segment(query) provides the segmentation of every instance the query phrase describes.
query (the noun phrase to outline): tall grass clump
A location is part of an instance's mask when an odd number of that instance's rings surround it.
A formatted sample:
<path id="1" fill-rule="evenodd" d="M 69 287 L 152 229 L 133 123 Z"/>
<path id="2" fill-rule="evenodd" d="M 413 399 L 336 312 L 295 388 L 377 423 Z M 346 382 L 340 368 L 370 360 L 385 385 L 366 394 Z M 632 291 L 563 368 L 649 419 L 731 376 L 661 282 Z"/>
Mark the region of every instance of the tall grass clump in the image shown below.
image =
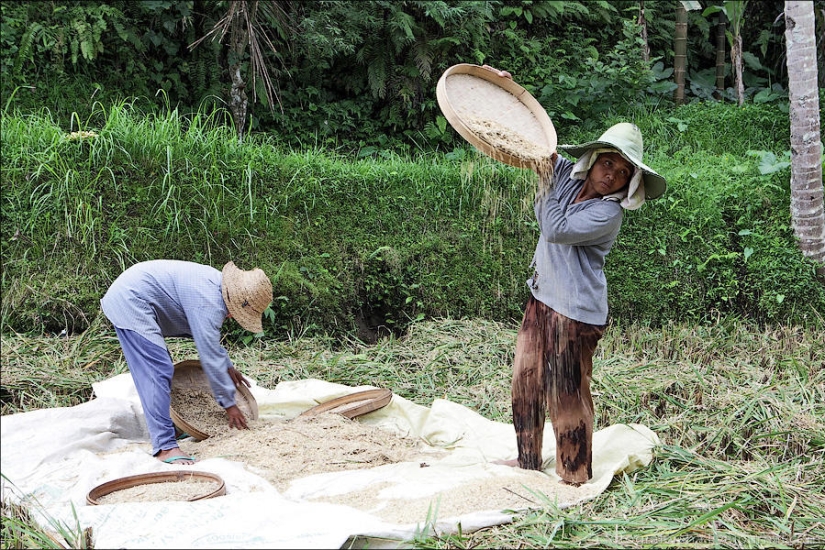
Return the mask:
<path id="1" fill-rule="evenodd" d="M 31 338 L 20 335 L 12 335 L 4 339 L 2 352 L 3 366 L 2 388 L 0 392 L 1 415 L 39 409 L 78 405 L 93 398 L 92 383 L 127 371 L 116 335 L 109 324 L 102 322 L 102 316 L 97 316 L 88 329 L 74 337 L 68 335 Z"/>
<path id="2" fill-rule="evenodd" d="M 52 549 L 63 549 L 67 548 L 88 549 L 94 548 L 91 528 L 82 528 L 79 523 L 76 512 L 73 507 L 74 517 L 74 525 L 70 525 L 49 515 L 38 502 L 26 497 L 22 499 L 23 504 L 14 503 L 6 500 L 5 496 L 0 505 L 2 511 L 1 546 L 4 549 L 33 548 Z M 5 475 L 0 474 L 4 488 L 8 488 L 18 491 Z M 40 522 L 33 517 L 34 512 L 41 516 Z"/>
<path id="3" fill-rule="evenodd" d="M 106 286 L 119 272 L 137 261 L 164 256 L 220 262 L 224 254 L 213 260 L 211 251 L 220 231 L 239 220 L 249 220 L 249 190 L 225 182 L 241 180 L 241 169 L 226 166 L 221 159 L 243 159 L 223 120 L 217 120 L 218 113 L 199 114 L 184 120 L 174 110 L 163 116 L 138 112 L 132 104 L 123 102 L 106 110 L 99 104 L 94 105 L 106 122 L 99 128 L 88 127 L 76 116 L 73 133 L 57 126 L 47 110 L 33 115 L 3 116 L 2 135 L 4 144 L 3 257 L 4 321 L 14 317 L 17 326 L 84 329 L 97 312 L 97 302 Z M 36 307 L 21 312 L 19 305 L 27 303 Z"/>
<path id="4" fill-rule="evenodd" d="M 404 157 L 387 150 L 354 158 L 320 149 L 284 150 L 267 136 L 253 135 L 239 144 L 224 111 L 206 111 L 184 116 L 177 111 L 141 112 L 133 101 L 110 105 L 94 104 L 91 114 L 72 116 L 70 128 L 62 128 L 46 110 L 33 114 L 4 111 L 1 128 L 4 145 L 2 216 L 2 330 L 60 332 L 85 330 L 99 313 L 98 301 L 116 275 L 134 262 L 158 258 L 190 260 L 220 267 L 227 261 L 264 268 L 276 284 L 276 297 L 266 323 L 271 334 L 337 333 L 373 341 L 378 334 L 401 333 L 413 322 L 427 318 L 482 318 L 506 323 L 520 318 L 527 293 L 525 282 L 539 230 L 531 207 L 536 176 L 467 150 Z M 666 196 L 626 215 L 623 229 L 606 265 L 612 319 L 663 325 L 672 319 L 712 322 L 724 317 L 739 317 L 762 323 L 823 324 L 825 286 L 816 277 L 813 264 L 800 254 L 790 227 L 787 169 L 761 175 L 758 152 L 784 153 L 754 148 L 788 146 L 784 128 L 767 110 L 713 106 L 708 124 L 737 129 L 754 124 L 753 139 L 731 138 L 723 148 L 717 141 L 720 127 L 705 128 L 696 107 L 662 116 L 640 111 L 635 120 L 645 131 L 649 163 L 670 181 Z M 562 141 L 575 142 L 597 138 L 572 128 Z"/>
<path id="5" fill-rule="evenodd" d="M 523 215 L 520 202 L 513 206 L 510 197 L 525 194 L 517 189 L 528 184 L 519 172 L 481 158 L 462 167 L 429 160 L 411 161 L 395 157 L 354 161 L 318 151 L 278 151 L 263 139 L 240 146 L 212 114 L 185 119 L 173 111 L 162 117 L 137 112 L 130 104 L 121 104 L 108 111 L 104 127 L 80 138 L 58 129 L 48 115 L 4 118 L 4 139 L 19 143 L 19 155 L 6 169 L 12 185 L 4 206 L 4 236 L 10 244 L 5 254 L 3 322 L 19 330 L 82 330 L 96 313 L 99 296 L 122 269 L 140 260 L 167 257 L 220 265 L 232 258 L 240 265 L 255 264 L 269 272 L 279 285 L 282 297 L 274 306 L 276 326 L 302 329 L 307 326 L 353 329 L 355 317 L 363 324 L 398 324 L 422 314 L 482 312 L 506 316 L 516 311 L 515 301 L 501 295 L 490 297 L 482 282 L 466 276 L 479 262 L 479 250 L 490 258 L 482 259 L 511 294 L 522 290 L 508 279 L 507 264 L 491 260 L 506 256 L 508 249 L 497 228 L 515 226 Z M 29 136 L 47 134 L 52 139 L 39 155 L 23 153 L 36 147 Z M 476 289 L 450 296 L 446 289 L 459 277 Z M 34 298 L 40 301 L 36 308 L 20 308 Z M 399 312 L 399 305 L 410 305 L 411 311 Z"/>

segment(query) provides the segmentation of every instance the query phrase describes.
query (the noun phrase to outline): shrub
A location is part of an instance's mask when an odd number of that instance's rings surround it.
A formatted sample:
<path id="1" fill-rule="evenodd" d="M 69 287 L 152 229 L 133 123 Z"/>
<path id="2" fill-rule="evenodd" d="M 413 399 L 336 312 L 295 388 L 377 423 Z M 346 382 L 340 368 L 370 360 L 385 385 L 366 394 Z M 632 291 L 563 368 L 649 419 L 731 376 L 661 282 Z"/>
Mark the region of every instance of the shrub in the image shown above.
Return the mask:
<path id="1" fill-rule="evenodd" d="M 118 104 L 89 116 L 104 121 L 100 126 L 82 125 L 97 136 L 74 140 L 47 112 L 27 116 L 6 112 L 2 118 L 3 162 L 3 217 L 2 330 L 33 331 L 83 330 L 99 311 L 98 299 L 121 270 L 138 261 L 159 258 L 191 260 L 220 267 L 231 258 L 242 267 L 260 266 L 274 279 L 276 299 L 266 319 L 272 333 L 402 331 L 413 321 L 427 317 L 479 318 L 510 322 L 520 319 L 527 292 L 528 267 L 538 236 L 532 208 L 534 179 L 529 172 L 503 165 L 466 148 L 447 155 L 429 154 L 406 158 L 393 153 L 355 159 L 318 150 L 290 151 L 280 149 L 264 136 L 254 136 L 239 145 L 217 111 L 184 118 L 175 110 L 163 116 L 141 113 L 131 104 Z M 822 323 L 815 311 L 825 311 L 825 289 L 799 252 L 790 230 L 788 191 L 783 171 L 761 176 L 756 157 L 740 152 L 747 144 L 761 146 L 769 141 L 766 129 L 753 130 L 754 141 L 731 138 L 730 153 L 707 141 L 712 135 L 689 110 L 659 115 L 641 112 L 635 119 L 647 137 L 647 162 L 669 179 L 666 196 L 626 215 L 624 226 L 606 266 L 612 317 L 657 325 L 673 319 L 700 322 L 723 316 L 747 317 L 761 323 Z M 768 112 L 730 108 L 711 111 L 731 129 L 776 121 Z M 577 129 L 566 142 L 597 138 Z M 669 119 L 688 120 L 686 129 Z"/>

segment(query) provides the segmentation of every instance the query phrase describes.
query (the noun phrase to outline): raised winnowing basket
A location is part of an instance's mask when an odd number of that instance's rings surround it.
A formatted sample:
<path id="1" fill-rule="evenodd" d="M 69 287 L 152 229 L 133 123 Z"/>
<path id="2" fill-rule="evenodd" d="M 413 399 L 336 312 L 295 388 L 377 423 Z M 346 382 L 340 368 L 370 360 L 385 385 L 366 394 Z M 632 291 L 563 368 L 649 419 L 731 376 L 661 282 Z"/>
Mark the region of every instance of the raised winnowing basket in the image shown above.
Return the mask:
<path id="1" fill-rule="evenodd" d="M 446 119 L 461 136 L 483 153 L 497 160 L 516 167 L 531 169 L 542 175 L 549 168 L 551 155 L 557 150 L 557 136 L 553 124 L 543 107 L 532 95 L 511 79 L 498 76 L 495 72 L 473 64 L 461 64 L 450 67 L 441 77 L 437 85 L 437 100 Z"/>

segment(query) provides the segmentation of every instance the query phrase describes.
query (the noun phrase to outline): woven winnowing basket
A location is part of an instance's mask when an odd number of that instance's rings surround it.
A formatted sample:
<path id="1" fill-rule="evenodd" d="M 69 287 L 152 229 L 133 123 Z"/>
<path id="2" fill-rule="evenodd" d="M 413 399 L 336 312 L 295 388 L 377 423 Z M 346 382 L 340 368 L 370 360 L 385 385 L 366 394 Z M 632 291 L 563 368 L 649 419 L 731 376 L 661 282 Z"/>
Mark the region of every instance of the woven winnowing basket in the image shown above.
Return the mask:
<path id="1" fill-rule="evenodd" d="M 469 142 L 482 152 L 499 161 L 515 166 L 540 171 L 556 150 L 557 138 L 553 124 L 543 107 L 523 88 L 510 79 L 499 77 L 496 73 L 478 66 L 469 64 L 460 64 L 452 67 L 443 74 L 437 85 L 437 98 L 441 109 L 451 126 Z"/>
<path id="2" fill-rule="evenodd" d="M 348 418 L 353 419 L 357 417 L 382 408 L 390 402 L 393 396 L 392 391 L 387 389 L 375 389 L 357 392 L 325 402 L 303 412 L 300 416 L 313 416 L 324 413 L 331 413 L 340 414 Z"/>
<path id="3" fill-rule="evenodd" d="M 172 381 L 172 390 L 184 391 L 189 390 L 196 390 L 211 394 L 211 387 L 206 374 L 203 370 L 199 360 L 184 360 L 174 365 L 175 368 Z M 200 440 L 206 439 L 211 435 L 193 424 L 190 417 L 185 410 L 180 410 L 170 407 L 170 413 L 174 425 L 180 430 Z M 242 384 L 236 388 L 235 403 L 248 419 L 256 420 L 259 414 L 257 402 L 248 388 Z"/>
<path id="4" fill-rule="evenodd" d="M 86 496 L 86 502 L 90 505 L 98 505 L 101 498 L 114 492 L 148 484 L 161 483 L 182 482 L 190 480 L 213 483 L 203 494 L 187 499 L 191 501 L 202 500 L 225 495 L 226 489 L 224 480 L 216 474 L 189 470 L 179 470 L 171 472 L 159 472 L 133 475 L 115 479 L 94 487 Z"/>

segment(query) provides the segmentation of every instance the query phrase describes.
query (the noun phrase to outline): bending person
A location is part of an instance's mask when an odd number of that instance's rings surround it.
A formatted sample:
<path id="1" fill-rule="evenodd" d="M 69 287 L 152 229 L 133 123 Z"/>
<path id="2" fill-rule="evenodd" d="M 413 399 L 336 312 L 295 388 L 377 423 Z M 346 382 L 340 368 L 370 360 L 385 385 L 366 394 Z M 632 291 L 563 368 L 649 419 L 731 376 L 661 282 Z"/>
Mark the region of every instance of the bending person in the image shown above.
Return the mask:
<path id="1" fill-rule="evenodd" d="M 179 448 L 170 412 L 171 388 L 174 366 L 164 337 L 189 337 L 194 340 L 202 367 L 209 381 L 213 395 L 220 406 L 226 410 L 230 428 L 247 429 L 246 418 L 235 402 L 236 386 L 249 383 L 233 365 L 221 342 L 221 327 L 226 318 L 233 317 L 245 329 L 254 333 L 262 332 L 262 314 L 272 301 L 272 283 L 261 269 L 242 271 L 231 260 L 220 271 L 210 266 L 175 260 L 153 260 L 135 264 L 118 276 L 101 300 L 102 311 L 114 326 L 142 405 L 151 440 L 153 456 L 166 463 L 193 464 L 195 459 L 184 455 Z"/>

